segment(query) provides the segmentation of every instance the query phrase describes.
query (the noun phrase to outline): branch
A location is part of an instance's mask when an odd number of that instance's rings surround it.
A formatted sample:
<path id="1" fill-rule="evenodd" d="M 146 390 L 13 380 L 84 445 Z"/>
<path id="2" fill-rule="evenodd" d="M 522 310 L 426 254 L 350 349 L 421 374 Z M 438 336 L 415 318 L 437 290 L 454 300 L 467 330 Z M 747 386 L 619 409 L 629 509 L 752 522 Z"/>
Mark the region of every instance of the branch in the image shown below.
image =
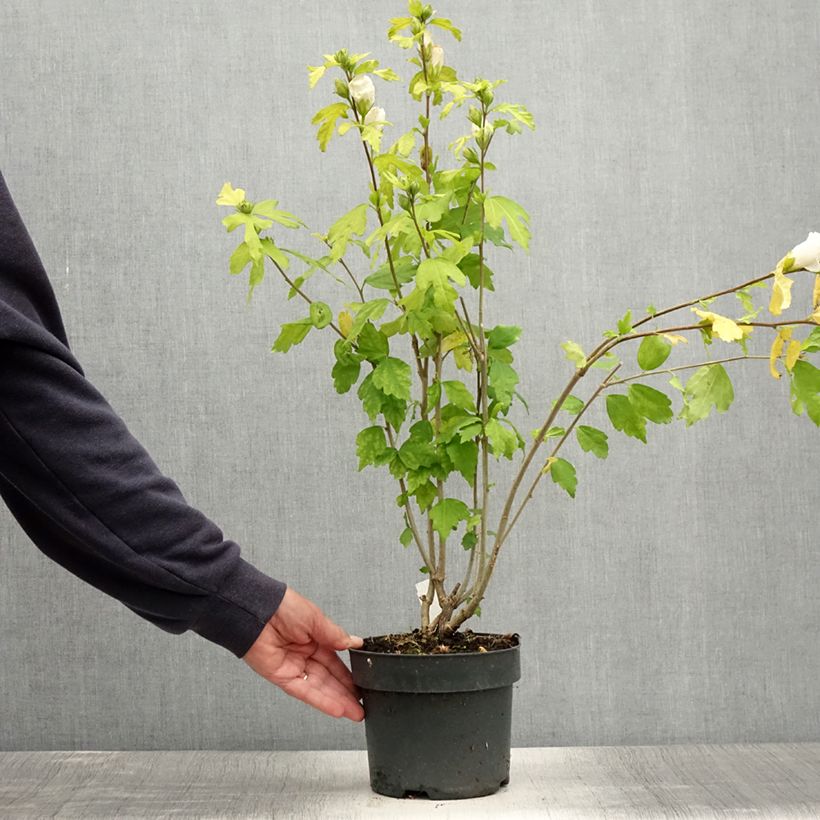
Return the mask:
<path id="1" fill-rule="evenodd" d="M 696 364 L 684 365 L 671 368 L 659 369 L 634 375 L 607 383 L 607 387 L 611 387 L 651 376 L 662 374 L 669 374 L 680 371 L 729 362 L 754 359 L 765 360 L 769 359 L 769 355 L 743 355 L 737 356 L 703 362 Z"/>
<path id="2" fill-rule="evenodd" d="M 310 305 L 314 301 L 304 293 L 288 276 L 278 262 L 271 260 L 289 286 Z M 343 339 L 346 338 L 339 328 L 332 322 L 328 325 Z"/>

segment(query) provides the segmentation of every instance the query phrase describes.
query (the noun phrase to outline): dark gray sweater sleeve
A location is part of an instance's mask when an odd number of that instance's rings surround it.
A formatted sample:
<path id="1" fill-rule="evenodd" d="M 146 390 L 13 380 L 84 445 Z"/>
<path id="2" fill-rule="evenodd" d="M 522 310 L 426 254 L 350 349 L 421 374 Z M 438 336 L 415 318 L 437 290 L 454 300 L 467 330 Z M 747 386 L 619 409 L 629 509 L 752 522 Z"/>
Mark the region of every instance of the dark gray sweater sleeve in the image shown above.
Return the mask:
<path id="1" fill-rule="evenodd" d="M 280 604 L 286 585 L 265 575 L 240 557 L 240 550 L 206 516 L 188 504 L 176 484 L 160 470 L 98 390 L 87 379 L 70 350 L 51 285 L 0 174 L 0 493 L 12 514 L 41 551 L 73 573 L 118 600 L 139 615 L 170 632 L 194 631 L 242 657 Z"/>

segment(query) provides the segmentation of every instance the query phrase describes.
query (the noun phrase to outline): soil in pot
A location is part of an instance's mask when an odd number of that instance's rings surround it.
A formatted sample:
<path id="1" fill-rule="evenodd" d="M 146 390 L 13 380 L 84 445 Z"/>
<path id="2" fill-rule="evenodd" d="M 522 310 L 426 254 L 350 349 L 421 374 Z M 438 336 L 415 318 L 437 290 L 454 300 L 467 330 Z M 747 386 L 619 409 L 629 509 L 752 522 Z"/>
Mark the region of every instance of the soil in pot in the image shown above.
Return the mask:
<path id="1" fill-rule="evenodd" d="M 493 635 L 468 632 L 458 633 L 446 644 L 417 632 L 368 638 L 362 649 L 349 651 L 354 681 L 363 695 L 371 786 L 375 792 L 396 797 L 425 797 L 438 800 L 476 797 L 494 793 L 509 780 L 512 684 L 520 678 L 519 642 L 517 635 Z"/>

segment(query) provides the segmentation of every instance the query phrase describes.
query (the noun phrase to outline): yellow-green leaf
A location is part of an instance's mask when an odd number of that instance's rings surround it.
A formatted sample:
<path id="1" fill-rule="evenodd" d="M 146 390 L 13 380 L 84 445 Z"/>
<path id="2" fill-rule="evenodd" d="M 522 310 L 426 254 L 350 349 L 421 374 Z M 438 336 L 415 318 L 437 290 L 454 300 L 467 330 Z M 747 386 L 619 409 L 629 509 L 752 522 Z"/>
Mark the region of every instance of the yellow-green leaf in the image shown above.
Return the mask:
<path id="1" fill-rule="evenodd" d="M 790 306 L 791 300 L 791 289 L 793 281 L 784 275 L 779 268 L 775 272 L 772 289 L 772 293 L 769 306 L 769 312 L 773 315 L 777 316 Z"/>
<path id="2" fill-rule="evenodd" d="M 733 320 L 727 317 L 715 313 L 692 308 L 693 312 L 700 318 L 711 325 L 713 333 L 718 336 L 721 340 L 728 342 L 737 341 L 741 339 L 751 331 L 751 327 L 747 326 L 742 327 Z"/>
<path id="3" fill-rule="evenodd" d="M 561 344 L 562 349 L 565 350 L 566 358 L 573 363 L 580 369 L 586 365 L 586 357 L 580 345 L 572 341 L 568 341 Z"/>
<path id="4" fill-rule="evenodd" d="M 307 67 L 309 75 L 309 88 L 312 90 L 324 74 L 326 70 L 326 65 L 320 66 L 309 66 Z"/>
<path id="5" fill-rule="evenodd" d="M 531 234 L 528 226 L 530 217 L 526 210 L 517 203 L 506 197 L 496 195 L 487 197 L 484 202 L 484 213 L 487 223 L 493 227 L 501 227 L 502 221 L 506 221 L 511 238 L 527 251 Z"/>
<path id="6" fill-rule="evenodd" d="M 799 358 L 802 348 L 802 343 L 798 340 L 791 340 L 787 349 L 785 360 L 786 369 L 790 372 L 793 370 L 795 364 Z"/>

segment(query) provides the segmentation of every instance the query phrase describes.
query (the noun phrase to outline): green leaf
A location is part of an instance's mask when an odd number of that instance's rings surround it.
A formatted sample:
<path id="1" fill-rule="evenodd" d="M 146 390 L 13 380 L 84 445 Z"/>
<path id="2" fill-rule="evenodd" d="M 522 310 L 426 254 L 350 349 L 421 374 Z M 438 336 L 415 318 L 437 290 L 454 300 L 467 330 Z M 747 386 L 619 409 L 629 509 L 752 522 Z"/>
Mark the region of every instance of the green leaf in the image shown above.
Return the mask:
<path id="1" fill-rule="evenodd" d="M 468 235 L 466 238 L 454 243 L 443 250 L 440 257 L 446 260 L 458 265 L 461 261 L 470 251 L 474 243 L 474 238 Z"/>
<path id="2" fill-rule="evenodd" d="M 256 203 L 253 207 L 252 212 L 253 216 L 260 216 L 274 221 L 286 227 L 294 229 L 305 224 L 293 214 L 283 210 L 276 208 L 277 200 L 264 200 Z"/>
<path id="3" fill-rule="evenodd" d="M 498 350 L 508 348 L 518 340 L 522 331 L 521 327 L 513 326 L 496 326 L 488 334 L 487 339 L 489 347 Z"/>
<path id="4" fill-rule="evenodd" d="M 392 396 L 385 396 L 382 405 L 382 413 L 386 421 L 397 431 L 401 428 L 406 418 L 408 405 L 406 401 L 400 399 Z"/>
<path id="5" fill-rule="evenodd" d="M 721 364 L 703 366 L 693 374 L 685 385 L 684 394 L 684 406 L 680 415 L 689 427 L 697 421 L 708 417 L 713 406 L 718 412 L 725 412 L 730 406 L 734 398 L 733 388 L 729 377 Z"/>
<path id="6" fill-rule="evenodd" d="M 409 470 L 417 470 L 433 466 L 438 460 L 435 445 L 431 442 L 411 437 L 406 440 L 401 446 L 398 451 L 400 457 L 402 461 Z"/>
<path id="7" fill-rule="evenodd" d="M 238 274 L 250 263 L 251 259 L 250 251 L 246 242 L 242 241 L 237 247 L 231 255 L 229 265 L 230 274 Z"/>
<path id="8" fill-rule="evenodd" d="M 428 24 L 439 27 L 450 32 L 457 41 L 460 41 L 462 35 L 461 30 L 454 26 L 449 18 L 436 17 L 430 20 Z"/>
<path id="9" fill-rule="evenodd" d="M 333 224 L 327 233 L 327 240 L 331 246 L 331 258 L 335 261 L 341 259 L 345 252 L 349 240 L 352 235 L 363 235 L 367 227 L 367 221 L 368 203 L 364 203 L 355 207 Z"/>
<path id="10" fill-rule="evenodd" d="M 518 121 L 522 123 L 532 130 L 535 128 L 534 117 L 523 105 L 517 104 L 502 104 L 494 107 L 493 112 L 510 114 Z"/>
<path id="11" fill-rule="evenodd" d="M 458 438 L 462 442 L 471 441 L 481 434 L 482 426 L 481 419 L 473 415 L 469 415 L 454 407 L 452 415 L 446 412 L 451 409 L 448 405 L 442 412 L 442 423 L 439 433 L 440 439 L 445 442 Z"/>
<path id="12" fill-rule="evenodd" d="M 635 409 L 627 396 L 618 394 L 609 394 L 606 399 L 606 410 L 611 422 L 615 428 L 629 436 L 634 437 L 646 444 L 646 421 Z"/>
<path id="13" fill-rule="evenodd" d="M 469 551 L 475 547 L 478 542 L 478 537 L 475 531 L 469 530 L 471 531 L 466 532 L 462 539 L 462 545 L 464 549 Z"/>
<path id="14" fill-rule="evenodd" d="M 561 344 L 562 349 L 565 351 L 567 359 L 575 364 L 577 369 L 586 366 L 586 357 L 580 345 L 572 341 L 568 341 Z"/>
<path id="15" fill-rule="evenodd" d="M 374 385 L 386 395 L 409 401 L 411 386 L 411 368 L 405 361 L 392 357 L 386 357 L 377 365 L 372 374 Z"/>
<path id="16" fill-rule="evenodd" d="M 447 192 L 440 194 L 433 194 L 429 196 L 421 196 L 414 207 L 416 219 L 420 224 L 425 222 L 434 223 L 438 222 L 442 216 L 448 209 L 450 200 L 452 196 L 452 192 Z"/>
<path id="17" fill-rule="evenodd" d="M 632 315 L 631 310 L 628 310 L 621 320 L 617 322 L 618 335 L 626 335 L 632 332 L 633 328 L 632 323 Z"/>
<path id="18" fill-rule="evenodd" d="M 388 450 L 384 428 L 380 426 L 372 426 L 362 430 L 356 437 L 357 454 L 359 458 L 359 464 L 358 469 L 361 471 L 365 466 L 372 465 L 378 465 Z"/>
<path id="19" fill-rule="evenodd" d="M 815 327 L 802 344 L 801 349 L 806 352 L 820 352 L 820 327 Z"/>
<path id="20" fill-rule="evenodd" d="M 569 462 L 562 458 L 556 458 L 550 464 L 549 471 L 553 482 L 561 487 L 573 498 L 575 498 L 577 485 L 577 479 L 575 467 Z"/>
<path id="21" fill-rule="evenodd" d="M 391 147 L 391 153 L 395 147 L 395 153 L 397 153 L 403 157 L 407 157 L 415 146 L 416 140 L 416 134 L 414 129 L 402 135 Z"/>
<path id="22" fill-rule="evenodd" d="M 287 323 L 282 325 L 280 332 L 272 347 L 272 351 L 285 353 L 290 350 L 293 346 L 302 342 L 313 326 L 310 318 L 306 318 L 294 323 Z"/>
<path id="23" fill-rule="evenodd" d="M 493 360 L 490 364 L 488 373 L 489 389 L 489 395 L 497 401 L 504 408 L 508 407 L 511 403 L 515 388 L 519 381 L 519 376 L 511 366 L 498 360 Z"/>
<path id="24" fill-rule="evenodd" d="M 374 420 L 381 411 L 386 397 L 373 383 L 373 374 L 372 372 L 367 375 L 358 388 L 357 394 L 363 405 L 364 410 L 371 420 Z"/>
<path id="25" fill-rule="evenodd" d="M 430 517 L 434 530 L 438 532 L 442 539 L 446 539 L 452 530 L 456 528 L 460 521 L 467 520 L 470 516 L 470 511 L 465 503 L 457 499 L 445 498 L 434 505 L 430 511 Z"/>
<path id="26" fill-rule="evenodd" d="M 419 266 L 416 275 L 416 284 L 420 291 L 424 292 L 429 288 L 433 288 L 434 296 L 434 302 L 438 308 L 450 308 L 458 295 L 449 283 L 449 279 L 463 286 L 466 282 L 466 276 L 457 265 L 442 258 L 424 259 Z"/>
<path id="27" fill-rule="evenodd" d="M 363 409 L 373 421 L 380 412 L 395 431 L 400 429 L 406 417 L 408 405 L 407 401 L 392 396 L 386 395 L 375 385 L 373 377 L 375 370 L 367 375 L 360 385 L 357 394 L 363 405 Z"/>
<path id="28" fill-rule="evenodd" d="M 516 242 L 524 249 L 528 249 L 531 234 L 528 226 L 530 217 L 526 210 L 517 203 L 506 197 L 496 195 L 487 197 L 484 202 L 484 212 L 487 223 L 493 227 L 500 227 L 502 221 L 506 221 L 511 239 Z"/>
<path id="29" fill-rule="evenodd" d="M 395 291 L 395 285 L 389 262 L 385 263 L 374 272 L 364 279 L 364 283 L 378 289 Z M 394 262 L 394 268 L 399 285 L 400 286 L 409 282 L 413 281 L 416 273 L 417 266 L 414 259 L 410 257 L 404 257 Z"/>
<path id="30" fill-rule="evenodd" d="M 620 361 L 616 355 L 611 352 L 608 352 L 593 362 L 589 367 L 594 368 L 610 370 L 620 363 Z"/>
<path id="31" fill-rule="evenodd" d="M 279 265 L 281 268 L 286 269 L 289 267 L 290 261 L 286 255 L 276 246 L 272 239 L 266 237 L 266 238 L 261 239 L 261 247 L 264 254 L 266 256 Z"/>
<path id="32" fill-rule="evenodd" d="M 672 347 L 671 343 L 662 337 L 657 335 L 651 335 L 643 338 L 639 346 L 637 354 L 637 361 L 640 368 L 646 371 L 655 369 L 664 363 L 670 354 Z"/>
<path id="33" fill-rule="evenodd" d="M 476 410 L 474 398 L 468 389 L 462 382 L 455 380 L 441 382 L 447 396 L 448 401 L 458 407 L 472 413 Z"/>
<path id="34" fill-rule="evenodd" d="M 457 442 L 459 441 L 452 441 L 445 446 L 446 452 L 456 469 L 471 486 L 474 482 L 478 453 L 478 445 L 473 441 Z"/>
<path id="35" fill-rule="evenodd" d="M 820 370 L 807 361 L 797 360 L 792 371 L 791 390 L 793 398 L 793 411 L 799 415 L 805 409 L 808 416 L 816 425 L 820 426 Z"/>
<path id="36" fill-rule="evenodd" d="M 339 102 L 327 106 L 315 114 L 311 122 L 313 124 L 321 123 L 317 133 L 317 138 L 322 152 L 326 151 L 327 145 L 334 132 L 337 119 L 341 116 L 345 116 L 349 105 L 345 102 Z"/>
<path id="37" fill-rule="evenodd" d="M 367 321 L 361 331 L 356 341 L 357 352 L 367 360 L 376 363 L 382 359 L 389 355 L 389 343 L 387 337 L 369 321 Z"/>
<path id="38" fill-rule="evenodd" d="M 347 337 L 348 341 L 354 341 L 362 330 L 368 320 L 375 320 L 381 317 L 391 300 L 385 298 L 381 298 L 359 304 L 349 306 L 353 309 L 356 309 L 356 315 L 350 331 Z"/>
<path id="39" fill-rule="evenodd" d="M 561 409 L 567 412 L 571 415 L 578 415 L 583 409 L 585 405 L 582 400 L 573 395 L 569 395 L 565 400 L 562 405 Z"/>
<path id="40" fill-rule="evenodd" d="M 327 66 L 324 65 L 320 66 L 309 66 L 307 67 L 309 74 L 309 88 L 312 90 L 324 74 Z"/>
<path id="41" fill-rule="evenodd" d="M 478 254 L 472 253 L 468 253 L 458 263 L 459 267 L 465 274 L 472 287 L 478 289 L 480 285 L 480 280 L 481 258 Z M 485 290 L 490 291 L 494 291 L 494 287 L 492 282 L 493 272 L 487 265 L 485 259 L 483 263 L 484 281 Z"/>
<path id="42" fill-rule="evenodd" d="M 405 547 L 409 546 L 413 539 L 413 533 L 411 527 L 406 527 L 401 534 L 399 538 L 401 544 Z"/>
<path id="43" fill-rule="evenodd" d="M 598 458 L 603 459 L 607 457 L 608 453 L 608 437 L 604 431 L 593 427 L 583 425 L 579 425 L 576 429 L 576 437 L 582 449 L 586 452 L 591 452 Z"/>
<path id="44" fill-rule="evenodd" d="M 509 429 L 505 426 L 497 419 L 489 419 L 485 427 L 485 431 L 493 453 L 496 458 L 505 457 L 511 460 L 519 444 L 518 437 L 515 432 Z"/>
<path id="45" fill-rule="evenodd" d="M 334 346 L 334 352 L 336 360 L 331 374 L 334 380 L 334 386 L 337 392 L 341 394 L 348 392 L 358 379 L 361 367 L 359 357 L 350 350 L 350 345 L 344 340 L 338 339 Z"/>
<path id="46" fill-rule="evenodd" d="M 640 415 L 656 424 L 665 424 L 671 422 L 673 418 L 673 413 L 670 399 L 665 393 L 644 385 L 634 383 L 629 386 L 628 397 L 634 408 Z"/>
<path id="47" fill-rule="evenodd" d="M 735 295 L 740 301 L 747 314 L 753 314 L 757 312 L 754 305 L 752 297 L 748 290 L 744 288 L 736 292 Z"/>

